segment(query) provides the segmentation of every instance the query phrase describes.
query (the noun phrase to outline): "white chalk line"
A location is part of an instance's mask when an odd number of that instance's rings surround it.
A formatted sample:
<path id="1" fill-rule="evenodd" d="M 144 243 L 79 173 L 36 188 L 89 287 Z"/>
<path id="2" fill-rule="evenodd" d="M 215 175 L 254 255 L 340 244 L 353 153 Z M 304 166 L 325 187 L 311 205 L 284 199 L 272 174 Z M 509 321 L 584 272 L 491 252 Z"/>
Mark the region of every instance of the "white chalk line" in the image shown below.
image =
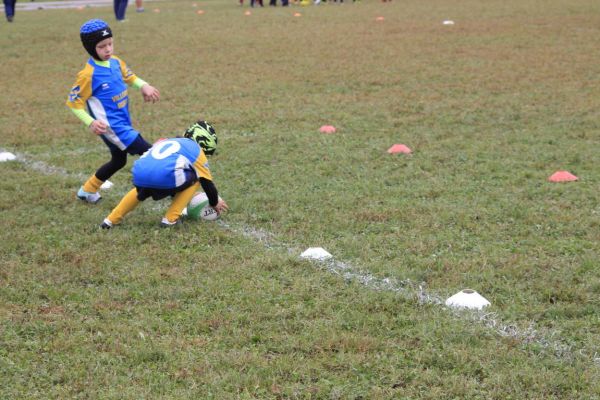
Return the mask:
<path id="1" fill-rule="evenodd" d="M 80 180 L 83 179 L 87 179 L 90 175 L 86 176 L 81 173 L 69 173 L 66 169 L 59 167 L 50 165 L 42 161 L 30 156 L 26 155 L 22 153 L 11 151 L 1 148 L 0 147 L 0 152 L 9 152 L 15 155 L 16 159 L 13 161 L 19 162 L 23 164 L 30 169 L 41 173 L 45 175 L 56 175 L 64 177 L 75 178 Z"/>
<path id="2" fill-rule="evenodd" d="M 49 1 L 27 2 L 17 2 L 15 6 L 15 11 L 33 11 L 37 10 L 60 9 L 86 8 L 97 7 L 112 7 L 114 1 L 110 0 L 72 0 L 68 1 Z M 4 11 L 4 6 L 0 6 L 0 11 Z M 157 0 L 145 0 L 148 1 L 159 1 Z"/>
<path id="3" fill-rule="evenodd" d="M 557 331 L 549 331 L 543 332 L 532 322 L 525 328 L 509 323 L 503 322 L 497 312 L 452 309 L 445 306 L 444 299 L 439 295 L 426 290 L 424 282 L 419 284 L 408 279 L 399 280 L 395 278 L 380 278 L 353 266 L 346 262 L 340 261 L 334 258 L 324 260 L 305 259 L 316 266 L 342 278 L 348 282 L 356 282 L 372 290 L 394 292 L 408 300 L 422 304 L 443 306 L 457 318 L 481 324 L 502 337 L 512 338 L 526 345 L 534 344 L 562 360 L 571 361 L 578 357 L 582 357 L 591 361 L 595 366 L 600 366 L 600 355 L 596 352 L 592 355 L 586 353 L 583 349 L 577 350 L 572 345 L 565 343 Z M 286 252 L 292 255 L 299 255 L 301 251 L 296 247 L 279 241 L 272 233 L 242 224 L 235 224 L 218 219 L 219 226 L 234 233 L 260 243 L 267 249 Z M 63 168 L 52 166 L 42 161 L 36 160 L 22 153 L 15 153 L 16 161 L 22 163 L 29 168 L 47 175 L 56 175 L 70 178 L 87 179 L 83 174 L 69 172 Z M 152 209 L 159 210 L 166 208 L 166 203 L 157 202 Z M 123 193 L 130 189 L 128 187 Z"/>
<path id="4" fill-rule="evenodd" d="M 459 310 L 446 307 L 444 299 L 439 295 L 426 290 L 424 283 L 418 284 L 408 279 L 399 280 L 395 278 L 380 278 L 353 266 L 348 263 L 331 258 L 326 260 L 306 259 L 319 267 L 341 277 L 348 282 L 356 282 L 372 290 L 394 292 L 411 301 L 415 301 L 419 304 L 428 304 L 442 306 L 458 318 L 473 322 L 479 323 L 503 337 L 509 337 L 515 339 L 524 344 L 534 344 L 549 352 L 559 359 L 571 361 L 577 357 L 581 357 L 592 360 L 595 365 L 600 366 L 600 354 L 595 353 L 591 356 L 582 350 L 577 350 L 571 345 L 564 342 L 557 332 L 546 331 L 545 333 L 536 328 L 532 321 L 527 328 L 522 328 L 514 324 L 503 322 L 498 313 L 494 312 L 467 310 Z M 220 225 L 231 231 L 261 243 L 268 249 L 285 249 L 291 254 L 297 255 L 301 252 L 285 243 L 278 243 L 270 233 L 243 225 L 234 225 L 218 219 Z"/>

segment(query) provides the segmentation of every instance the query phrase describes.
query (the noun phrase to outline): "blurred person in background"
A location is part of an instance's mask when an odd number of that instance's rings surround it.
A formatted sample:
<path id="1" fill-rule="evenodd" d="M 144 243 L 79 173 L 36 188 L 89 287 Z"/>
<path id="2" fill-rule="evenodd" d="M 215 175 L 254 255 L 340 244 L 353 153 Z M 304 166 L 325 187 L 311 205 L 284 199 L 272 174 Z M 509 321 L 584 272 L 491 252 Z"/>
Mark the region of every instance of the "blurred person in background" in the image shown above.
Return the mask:
<path id="1" fill-rule="evenodd" d="M 16 0 L 3 0 L 5 9 L 5 13 L 7 21 L 9 22 L 13 22 L 14 18 L 15 10 Z"/>
<path id="2" fill-rule="evenodd" d="M 128 3 L 128 0 L 114 0 L 114 11 L 116 19 L 120 22 L 124 22 L 125 20 L 125 16 Z"/>
<path id="3" fill-rule="evenodd" d="M 143 1 L 144 0 L 136 0 L 136 11 L 139 12 L 144 12 Z"/>

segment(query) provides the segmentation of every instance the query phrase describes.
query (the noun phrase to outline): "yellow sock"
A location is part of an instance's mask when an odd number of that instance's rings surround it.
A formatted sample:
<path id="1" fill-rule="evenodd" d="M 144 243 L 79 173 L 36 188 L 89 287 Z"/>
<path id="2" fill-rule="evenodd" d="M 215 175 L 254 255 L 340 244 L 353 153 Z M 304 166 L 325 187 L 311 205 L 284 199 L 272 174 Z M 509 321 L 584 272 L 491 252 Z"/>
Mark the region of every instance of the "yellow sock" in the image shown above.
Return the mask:
<path id="1" fill-rule="evenodd" d="M 172 223 L 179 219 L 183 210 L 187 205 L 190 201 L 200 186 L 199 182 L 196 182 L 195 184 L 180 192 L 175 195 L 173 200 L 165 215 L 168 221 Z"/>
<path id="2" fill-rule="evenodd" d="M 121 223 L 124 217 L 136 207 L 140 202 L 137 198 L 137 189 L 134 188 L 127 193 L 122 199 L 118 205 L 114 208 L 107 218 L 114 225 Z"/>
<path id="3" fill-rule="evenodd" d="M 84 191 L 90 193 L 95 193 L 99 191 L 100 187 L 103 183 L 104 182 L 100 180 L 95 176 L 97 175 L 94 175 L 91 177 L 84 183 L 83 188 Z"/>

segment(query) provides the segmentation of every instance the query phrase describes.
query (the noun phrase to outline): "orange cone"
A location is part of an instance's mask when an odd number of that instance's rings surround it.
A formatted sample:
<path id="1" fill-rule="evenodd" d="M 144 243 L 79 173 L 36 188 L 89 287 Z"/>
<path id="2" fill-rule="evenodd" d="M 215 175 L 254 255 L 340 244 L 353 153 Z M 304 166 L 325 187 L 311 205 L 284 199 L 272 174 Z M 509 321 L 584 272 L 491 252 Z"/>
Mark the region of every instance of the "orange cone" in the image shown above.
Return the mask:
<path id="1" fill-rule="evenodd" d="M 390 154 L 395 154 L 399 153 L 408 154 L 412 153 L 412 150 L 407 146 L 403 144 L 395 144 L 386 151 Z"/>
<path id="2" fill-rule="evenodd" d="M 551 182 L 564 182 L 577 181 L 578 177 L 574 175 L 567 171 L 557 171 L 547 179 Z"/>

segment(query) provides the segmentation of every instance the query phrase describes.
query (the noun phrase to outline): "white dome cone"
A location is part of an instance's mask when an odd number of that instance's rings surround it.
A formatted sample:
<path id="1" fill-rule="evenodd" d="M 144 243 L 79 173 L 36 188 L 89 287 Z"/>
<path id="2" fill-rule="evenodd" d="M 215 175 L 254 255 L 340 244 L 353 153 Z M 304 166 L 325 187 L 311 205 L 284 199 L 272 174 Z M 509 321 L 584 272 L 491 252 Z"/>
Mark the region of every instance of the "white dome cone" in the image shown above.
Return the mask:
<path id="1" fill-rule="evenodd" d="M 106 190 L 111 189 L 113 187 L 113 183 L 111 181 L 107 180 L 105 182 L 104 181 L 100 187 L 101 189 Z"/>
<path id="2" fill-rule="evenodd" d="M 450 297 L 446 300 L 445 304 L 450 307 L 459 308 L 475 309 L 480 310 L 487 306 L 491 305 L 491 303 L 477 292 L 471 289 L 465 289 Z"/>
<path id="3" fill-rule="evenodd" d="M 0 152 L 0 162 L 12 161 L 16 159 L 16 156 L 13 154 L 9 152 Z"/>
<path id="4" fill-rule="evenodd" d="M 300 256 L 300 257 L 318 260 L 325 260 L 333 257 L 332 256 L 332 255 L 322 248 L 318 247 L 311 247 L 313 248 L 309 248 L 303 252 Z"/>

